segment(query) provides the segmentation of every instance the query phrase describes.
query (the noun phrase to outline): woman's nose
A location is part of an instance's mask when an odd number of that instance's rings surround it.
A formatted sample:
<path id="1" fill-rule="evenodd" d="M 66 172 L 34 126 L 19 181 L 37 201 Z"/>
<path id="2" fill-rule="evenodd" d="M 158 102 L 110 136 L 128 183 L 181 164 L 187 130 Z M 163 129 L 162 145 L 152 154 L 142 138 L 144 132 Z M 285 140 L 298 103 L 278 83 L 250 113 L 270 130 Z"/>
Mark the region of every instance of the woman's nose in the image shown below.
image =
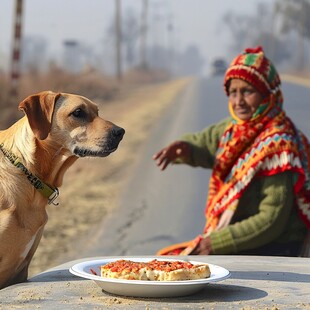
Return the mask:
<path id="1" fill-rule="evenodd" d="M 245 102 L 244 100 L 244 96 L 242 92 L 236 92 L 234 98 L 235 103 L 239 105 L 243 104 Z"/>

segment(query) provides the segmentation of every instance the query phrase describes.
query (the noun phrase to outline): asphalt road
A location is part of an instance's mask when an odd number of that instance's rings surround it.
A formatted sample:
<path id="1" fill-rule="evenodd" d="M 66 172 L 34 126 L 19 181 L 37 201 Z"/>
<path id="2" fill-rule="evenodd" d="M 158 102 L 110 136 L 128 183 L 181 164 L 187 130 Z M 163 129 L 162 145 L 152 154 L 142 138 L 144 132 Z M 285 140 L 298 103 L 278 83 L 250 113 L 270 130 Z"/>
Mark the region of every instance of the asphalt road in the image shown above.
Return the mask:
<path id="1" fill-rule="evenodd" d="M 147 143 L 137 154 L 138 160 L 128 186 L 122 195 L 120 208 L 104 220 L 101 227 L 84 254 L 88 256 L 116 255 L 153 255 L 159 249 L 172 243 L 188 240 L 194 237 L 202 231 L 205 222 L 204 210 L 207 193 L 210 171 L 200 168 L 192 168 L 184 165 L 170 166 L 164 171 L 159 170 L 152 159 L 152 155 L 160 149 L 176 139 L 183 133 L 202 130 L 203 128 L 228 116 L 227 99 L 223 91 L 222 78 L 205 78 L 194 81 L 179 97 L 153 130 Z M 287 113 L 304 132 L 310 138 L 310 89 L 292 84 L 283 83 L 283 90 L 285 101 L 284 105 Z"/>

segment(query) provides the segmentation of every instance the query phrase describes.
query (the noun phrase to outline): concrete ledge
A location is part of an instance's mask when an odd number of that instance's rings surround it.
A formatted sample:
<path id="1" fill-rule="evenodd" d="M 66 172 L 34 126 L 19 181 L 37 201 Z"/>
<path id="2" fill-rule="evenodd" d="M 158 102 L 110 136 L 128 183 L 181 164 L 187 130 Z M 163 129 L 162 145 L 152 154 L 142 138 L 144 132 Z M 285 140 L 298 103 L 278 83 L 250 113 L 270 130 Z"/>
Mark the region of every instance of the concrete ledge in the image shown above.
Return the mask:
<path id="1" fill-rule="evenodd" d="M 206 285 L 204 289 L 193 295 L 175 298 L 136 298 L 111 295 L 101 290 L 93 281 L 80 278 L 70 274 L 68 270 L 74 264 L 87 260 L 99 259 L 99 257 L 81 259 L 64 264 L 51 269 L 32 278 L 27 282 L 6 288 L 0 291 L 0 309 L 73 309 L 122 309 L 233 309 L 245 308 L 250 309 L 310 309 L 310 301 L 309 287 L 310 279 L 310 258 L 261 257 L 249 256 L 212 256 L 178 257 L 206 262 L 221 266 L 229 270 L 232 277 L 221 282 Z"/>

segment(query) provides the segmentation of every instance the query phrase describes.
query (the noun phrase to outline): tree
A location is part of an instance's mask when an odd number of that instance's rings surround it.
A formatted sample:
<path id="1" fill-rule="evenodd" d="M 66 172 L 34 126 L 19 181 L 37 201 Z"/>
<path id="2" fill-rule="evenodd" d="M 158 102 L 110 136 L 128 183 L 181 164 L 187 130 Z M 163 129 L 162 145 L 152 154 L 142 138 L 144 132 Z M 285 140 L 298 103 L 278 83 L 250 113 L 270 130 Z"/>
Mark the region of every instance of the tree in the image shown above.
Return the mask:
<path id="1" fill-rule="evenodd" d="M 282 33 L 286 34 L 290 32 L 290 31 L 294 31 L 304 38 L 310 39 L 310 2 L 307 0 L 277 0 L 275 7 L 276 12 L 281 16 L 281 29 Z"/>
<path id="2" fill-rule="evenodd" d="M 276 2 L 275 9 L 276 13 L 281 16 L 281 32 L 287 35 L 292 32 L 296 32 L 298 36 L 296 57 L 297 59 L 297 69 L 304 69 L 306 60 L 305 57 L 305 39 L 310 40 L 310 4 L 308 0 L 301 0 L 297 1 L 289 0 L 279 0 Z"/>
<path id="3" fill-rule="evenodd" d="M 277 31 L 275 23 L 276 21 L 275 12 L 268 4 L 260 3 L 257 7 L 254 15 L 244 14 L 238 14 L 231 12 L 225 14 L 223 20 L 225 25 L 229 30 L 232 38 L 231 45 L 231 49 L 234 54 L 240 53 L 240 48 L 245 48 L 251 46 L 255 46 L 259 45 L 263 46 L 266 54 L 278 64 L 290 56 L 289 50 L 287 42 Z"/>
<path id="4" fill-rule="evenodd" d="M 121 25 L 121 32 L 118 39 L 120 40 L 119 44 L 122 45 L 124 52 L 124 57 L 121 52 L 120 58 L 121 57 L 121 61 L 124 60 L 126 61 L 125 66 L 129 67 L 133 67 L 136 63 L 138 58 L 137 42 L 140 36 L 140 27 L 138 23 L 138 17 L 132 9 L 128 9 L 122 17 L 120 21 Z M 106 34 L 108 38 L 115 38 L 117 36 L 117 32 L 115 20 L 112 20 L 109 25 Z M 109 39 L 108 42 L 112 40 Z M 109 46 L 109 43 L 106 45 Z"/>
<path id="5" fill-rule="evenodd" d="M 129 67 L 133 66 L 135 62 L 137 57 L 135 49 L 136 44 L 140 34 L 140 31 L 136 16 L 135 15 L 133 10 L 129 8 L 124 16 L 123 22 L 123 26 L 122 39 L 124 44 L 126 61 Z"/>

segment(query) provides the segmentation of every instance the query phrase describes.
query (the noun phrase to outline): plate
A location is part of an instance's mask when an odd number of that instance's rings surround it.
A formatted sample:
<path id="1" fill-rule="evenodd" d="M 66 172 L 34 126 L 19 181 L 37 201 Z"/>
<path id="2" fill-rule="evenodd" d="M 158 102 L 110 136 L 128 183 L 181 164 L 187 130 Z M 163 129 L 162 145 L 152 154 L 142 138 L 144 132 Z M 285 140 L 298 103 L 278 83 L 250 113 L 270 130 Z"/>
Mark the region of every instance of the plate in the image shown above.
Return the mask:
<path id="1" fill-rule="evenodd" d="M 121 259 L 126 259 L 138 262 L 147 262 L 153 260 L 154 258 L 143 258 L 139 257 L 121 258 L 117 258 L 113 258 L 92 260 L 79 263 L 76 264 L 69 269 L 71 273 L 77 276 L 95 281 L 95 283 L 105 291 L 117 295 L 136 297 L 173 297 L 190 295 L 197 292 L 202 289 L 207 285 L 213 282 L 218 282 L 230 277 L 230 272 L 226 269 L 222 267 L 208 263 L 212 275 L 208 278 L 194 280 L 178 281 L 151 281 L 135 280 L 113 279 L 105 278 L 100 276 L 100 266 Z M 205 262 L 187 260 L 193 264 L 205 264 Z M 174 261 L 177 259 L 157 258 L 157 260 Z M 91 269 L 95 271 L 98 275 L 92 274 Z"/>

